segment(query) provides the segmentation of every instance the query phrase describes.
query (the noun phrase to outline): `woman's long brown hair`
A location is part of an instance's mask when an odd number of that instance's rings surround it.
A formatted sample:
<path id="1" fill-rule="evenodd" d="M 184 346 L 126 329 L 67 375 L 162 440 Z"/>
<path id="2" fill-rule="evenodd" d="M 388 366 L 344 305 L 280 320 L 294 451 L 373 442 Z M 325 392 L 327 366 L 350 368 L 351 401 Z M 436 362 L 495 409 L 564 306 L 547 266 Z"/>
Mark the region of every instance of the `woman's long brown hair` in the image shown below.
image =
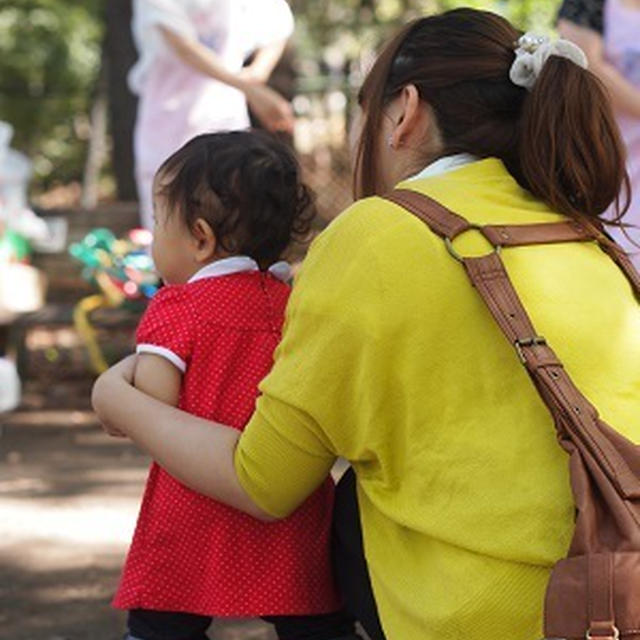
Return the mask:
<path id="1" fill-rule="evenodd" d="M 618 225 L 630 204 L 630 182 L 625 166 L 625 150 L 605 89 L 594 75 L 566 59 L 554 56 L 548 60 L 531 92 L 512 83 L 508 75 L 515 56 L 516 42 L 522 34 L 503 18 L 493 13 L 469 9 L 460 9 L 410 22 L 385 48 L 365 80 L 359 97 L 365 119 L 356 153 L 354 188 L 357 197 L 378 194 L 380 181 L 376 164 L 381 123 L 385 106 L 407 85 L 415 85 L 422 100 L 430 106 L 437 122 L 444 147 L 443 154 L 468 153 L 480 158 L 493 157 L 500 158 L 517 181 L 554 210 L 575 218 L 599 218 L 614 201 Z"/>

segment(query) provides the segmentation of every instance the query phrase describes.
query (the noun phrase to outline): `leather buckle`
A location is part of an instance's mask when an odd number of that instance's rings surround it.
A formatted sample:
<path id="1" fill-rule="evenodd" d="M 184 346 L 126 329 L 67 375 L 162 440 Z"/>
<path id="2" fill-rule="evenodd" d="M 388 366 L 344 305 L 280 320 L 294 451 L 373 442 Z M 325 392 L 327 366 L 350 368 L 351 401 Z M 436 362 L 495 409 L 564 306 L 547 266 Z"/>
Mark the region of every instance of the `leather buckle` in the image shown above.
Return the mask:
<path id="1" fill-rule="evenodd" d="M 595 636 L 591 628 L 587 631 L 585 636 L 586 640 L 620 640 L 620 632 L 618 628 L 613 623 L 609 630 L 607 636 L 599 633 Z M 605 634 L 607 633 L 605 630 Z"/>
<path id="2" fill-rule="evenodd" d="M 547 345 L 546 339 L 542 336 L 533 336 L 535 337 L 520 340 L 518 339 L 514 342 L 514 346 L 520 360 L 522 364 L 526 364 L 527 362 L 524 352 L 523 347 L 528 347 L 536 345 Z"/>

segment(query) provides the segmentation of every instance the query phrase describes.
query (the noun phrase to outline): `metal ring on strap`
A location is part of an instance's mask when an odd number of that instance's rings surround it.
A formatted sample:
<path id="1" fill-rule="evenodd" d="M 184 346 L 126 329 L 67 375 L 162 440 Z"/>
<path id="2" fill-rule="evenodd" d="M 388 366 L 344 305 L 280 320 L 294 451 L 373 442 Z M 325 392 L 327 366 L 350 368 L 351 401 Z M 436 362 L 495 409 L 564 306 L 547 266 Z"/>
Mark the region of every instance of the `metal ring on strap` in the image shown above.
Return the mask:
<path id="1" fill-rule="evenodd" d="M 478 231 L 494 248 L 493 253 L 500 254 L 503 245 L 494 245 L 488 237 L 484 233 L 483 227 L 481 225 L 469 223 L 469 226 L 453 236 L 445 236 L 444 239 L 447 250 L 453 258 L 462 263 L 465 257 L 458 253 L 453 246 L 453 241 L 457 238 L 469 231 Z"/>

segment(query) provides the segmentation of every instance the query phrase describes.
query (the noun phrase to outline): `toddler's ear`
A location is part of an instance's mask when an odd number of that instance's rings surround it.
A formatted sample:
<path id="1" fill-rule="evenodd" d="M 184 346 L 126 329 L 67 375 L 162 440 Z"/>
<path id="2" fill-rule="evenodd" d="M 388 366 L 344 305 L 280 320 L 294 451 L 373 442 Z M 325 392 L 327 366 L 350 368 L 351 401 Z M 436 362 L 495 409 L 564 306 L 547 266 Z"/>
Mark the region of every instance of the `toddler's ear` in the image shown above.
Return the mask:
<path id="1" fill-rule="evenodd" d="M 199 262 L 205 263 L 210 261 L 216 253 L 217 243 L 215 235 L 209 223 L 202 218 L 198 218 L 193 225 L 192 230 L 192 234 L 194 239 L 196 252 L 195 258 Z"/>

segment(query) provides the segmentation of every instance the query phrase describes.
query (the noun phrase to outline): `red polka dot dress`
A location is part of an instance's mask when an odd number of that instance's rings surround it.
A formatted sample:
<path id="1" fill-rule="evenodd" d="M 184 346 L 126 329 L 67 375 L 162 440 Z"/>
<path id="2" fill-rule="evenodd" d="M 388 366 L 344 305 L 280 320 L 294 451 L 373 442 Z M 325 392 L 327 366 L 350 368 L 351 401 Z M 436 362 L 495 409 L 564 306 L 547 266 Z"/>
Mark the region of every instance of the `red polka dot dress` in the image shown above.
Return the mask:
<path id="1" fill-rule="evenodd" d="M 118 608 L 184 612 L 217 617 L 250 617 L 268 615 L 300 615 L 325 613 L 339 609 L 330 567 L 329 544 L 334 487 L 330 478 L 287 519 L 267 524 L 188 489 L 153 462 L 150 471 L 135 533 L 113 605 Z M 186 284 L 165 286 L 152 300 L 137 331 L 138 351 L 164 356 L 183 372 L 183 377 L 179 407 L 192 414 L 243 430 L 253 412 L 260 382 L 272 367 L 273 353 L 280 339 L 289 288 L 281 279 L 280 262 L 267 273 L 260 272 L 251 258 L 234 257 L 208 265 Z"/>

